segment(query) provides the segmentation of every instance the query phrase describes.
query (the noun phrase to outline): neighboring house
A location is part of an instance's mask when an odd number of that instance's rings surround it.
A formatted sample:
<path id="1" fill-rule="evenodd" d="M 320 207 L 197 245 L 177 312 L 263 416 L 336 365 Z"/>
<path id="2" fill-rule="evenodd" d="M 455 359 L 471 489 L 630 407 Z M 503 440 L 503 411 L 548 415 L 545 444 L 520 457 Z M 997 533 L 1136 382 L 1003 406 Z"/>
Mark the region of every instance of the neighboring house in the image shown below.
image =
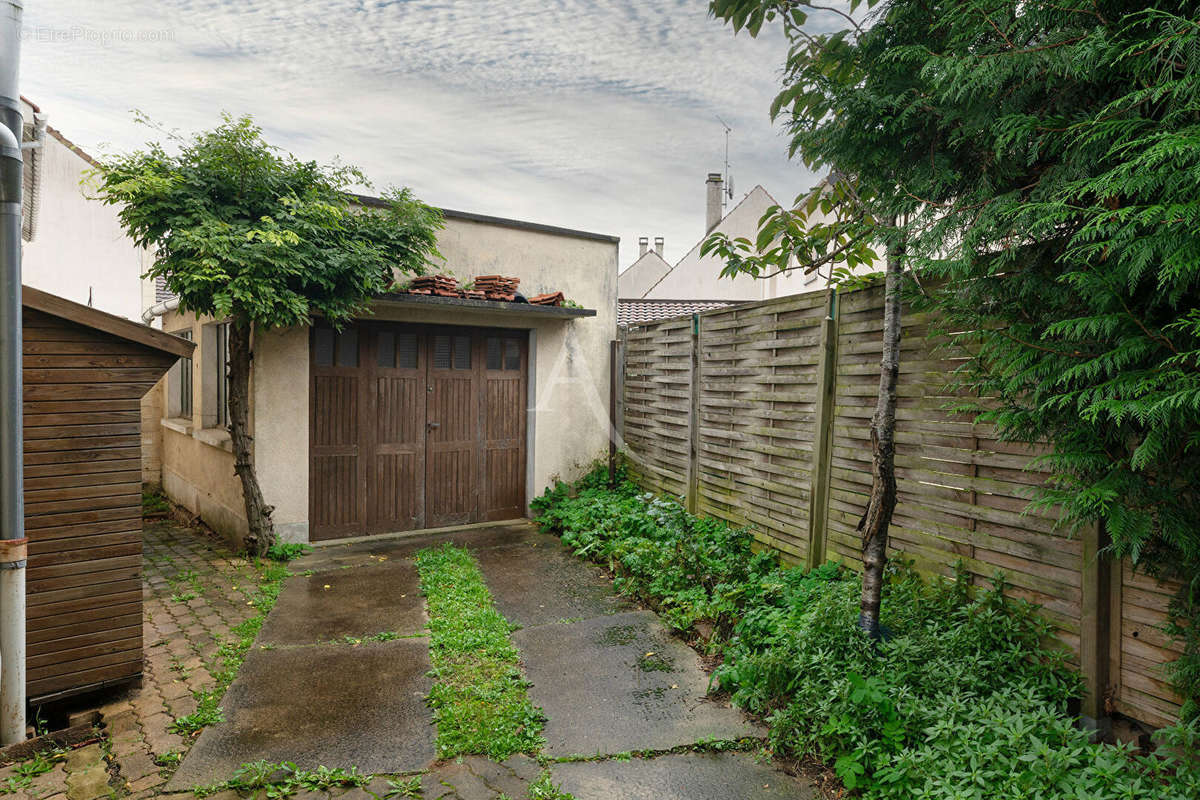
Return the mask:
<path id="1" fill-rule="evenodd" d="M 530 501 L 557 478 L 571 479 L 608 450 L 610 345 L 616 334 L 617 238 L 609 236 L 447 210 L 438 243 L 446 271 L 464 282 L 482 275 L 516 276 L 525 295 L 561 290 L 581 308 L 402 294 L 379 297 L 361 320 L 339 332 L 321 325 L 255 333 L 250 414 L 257 473 L 280 536 L 287 541 L 314 541 L 522 517 Z M 168 373 L 162 422 L 163 485 L 168 495 L 226 535 L 239 540 L 247 530 L 240 484 L 234 475 L 225 404 L 226 332 L 223 321 L 165 311 L 163 329 L 192 339 L 197 345 L 194 357 Z"/>
<path id="2" fill-rule="evenodd" d="M 730 278 L 720 276 L 725 263 L 715 255 L 703 256 L 699 254 L 705 238 L 713 232 L 725 233 L 731 238 L 745 237 L 753 241 L 757 236 L 759 220 L 770 207 L 780 204 L 759 184 L 726 214 L 722 215 L 723 179 L 719 173 L 709 173 L 706 182 L 706 211 L 705 234 L 673 267 L 662 258 L 661 247 L 650 250 L 642 248 L 638 259 L 620 274 L 618 292 L 621 324 L 631 324 L 664 318 L 663 309 L 675 304 L 685 313 L 742 302 L 757 301 L 821 288 L 825 283 L 819 274 L 795 270 L 762 280 L 743 274 Z"/>
<path id="3" fill-rule="evenodd" d="M 22 97 L 23 149 L 22 281 L 26 285 L 102 311 L 136 321 L 154 300 L 154 283 L 141 277 L 150 263 L 146 249 L 136 246 L 121 227 L 117 208 L 100 202 L 87 188 L 86 173 L 95 166 L 95 160 L 48 123 L 46 114 L 32 101 Z M 161 405 L 158 386 L 143 400 L 147 411 L 143 426 L 143 480 L 152 484 L 161 481 L 158 461 L 160 429 L 156 409 Z"/>
<path id="4" fill-rule="evenodd" d="M 120 223 L 116 207 L 106 205 L 89 195 L 85 173 L 96 165 L 93 158 L 47 123 L 47 117 L 37 105 L 22 97 L 24 161 L 22 280 L 25 284 L 90 307 L 137 321 L 153 299 L 153 282 L 141 279 L 148 263 L 146 252 L 126 235 Z"/>

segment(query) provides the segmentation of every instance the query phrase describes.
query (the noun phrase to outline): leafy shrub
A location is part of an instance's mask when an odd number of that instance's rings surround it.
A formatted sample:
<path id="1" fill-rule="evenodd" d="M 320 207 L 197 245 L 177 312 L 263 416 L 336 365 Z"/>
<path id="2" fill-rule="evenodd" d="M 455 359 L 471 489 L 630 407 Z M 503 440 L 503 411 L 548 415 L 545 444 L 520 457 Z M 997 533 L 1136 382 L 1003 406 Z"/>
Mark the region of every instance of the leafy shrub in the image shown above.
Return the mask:
<path id="1" fill-rule="evenodd" d="M 1080 679 L 1066 668 L 1066 651 L 1052 641 L 1050 627 L 1031 604 L 1005 597 L 999 576 L 986 589 L 973 590 L 966 575 L 929 582 L 896 560 L 888 568 L 883 600 L 884 642 L 872 641 L 856 627 L 861 581 L 833 563 L 810 571 L 781 567 L 771 555 L 753 552 L 750 532 L 687 514 L 678 503 L 642 492 L 623 476 L 612 489 L 599 469 L 572 486 L 560 483 L 534 502 L 538 522 L 581 555 L 610 566 L 620 590 L 651 603 L 676 630 L 687 630 L 703 619 L 715 624 L 714 646 L 724 658 L 713 679 L 739 705 L 768 719 L 770 744 L 779 753 L 820 758 L 831 764 L 847 788 L 874 798 L 1168 798 L 1200 797 L 1199 726 L 1194 722 L 1161 732 L 1165 755 L 1139 756 L 1127 748 L 1092 744 L 1066 714 L 1067 704 L 1081 692 Z"/>

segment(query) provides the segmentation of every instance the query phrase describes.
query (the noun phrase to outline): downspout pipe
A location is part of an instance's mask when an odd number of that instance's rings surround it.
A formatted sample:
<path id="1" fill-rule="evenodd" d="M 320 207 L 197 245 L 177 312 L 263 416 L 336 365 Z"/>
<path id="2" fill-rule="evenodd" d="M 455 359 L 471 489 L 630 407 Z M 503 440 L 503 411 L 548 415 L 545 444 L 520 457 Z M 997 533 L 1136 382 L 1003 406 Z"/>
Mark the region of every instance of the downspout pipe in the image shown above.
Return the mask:
<path id="1" fill-rule="evenodd" d="M 21 0 L 0 0 L 0 122 L 0 201 L 0 746 L 22 742 L 26 736 L 26 601 L 25 595 L 27 542 L 24 529 L 23 484 L 21 215 L 22 211 L 22 172 L 20 95 L 17 87 L 23 6 Z"/>

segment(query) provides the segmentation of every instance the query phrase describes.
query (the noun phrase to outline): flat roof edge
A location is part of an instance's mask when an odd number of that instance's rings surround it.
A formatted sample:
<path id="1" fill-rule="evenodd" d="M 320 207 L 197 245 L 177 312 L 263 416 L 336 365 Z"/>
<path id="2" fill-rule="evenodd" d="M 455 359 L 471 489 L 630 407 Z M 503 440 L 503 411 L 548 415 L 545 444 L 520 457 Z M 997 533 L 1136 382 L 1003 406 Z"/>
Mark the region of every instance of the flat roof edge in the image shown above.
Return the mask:
<path id="1" fill-rule="evenodd" d="M 620 237 L 611 235 L 507 218 L 445 208 L 440 209 L 446 218 L 462 220 L 549 234 L 616 244 L 620 242 Z M 351 197 L 362 205 L 376 207 L 386 207 L 386 202 L 379 197 L 350 193 Z"/>

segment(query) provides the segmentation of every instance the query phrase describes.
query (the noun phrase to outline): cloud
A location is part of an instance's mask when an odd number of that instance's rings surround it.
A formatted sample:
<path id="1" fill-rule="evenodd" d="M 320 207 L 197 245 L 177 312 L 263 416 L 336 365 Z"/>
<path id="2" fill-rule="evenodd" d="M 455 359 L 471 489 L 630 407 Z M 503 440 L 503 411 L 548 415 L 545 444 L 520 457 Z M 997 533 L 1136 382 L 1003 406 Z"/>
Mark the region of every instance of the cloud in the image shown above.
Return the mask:
<path id="1" fill-rule="evenodd" d="M 86 148 L 129 150 L 155 134 L 133 123 L 130 108 L 183 131 L 210 127 L 222 111 L 253 114 L 273 142 L 304 157 L 328 160 L 336 155 L 365 169 L 380 185 L 409 185 L 426 201 L 445 206 L 621 235 L 623 267 L 632 260 L 638 235 L 666 235 L 669 260 L 680 256 L 703 234 L 705 174 L 721 168 L 725 144 L 718 114 L 734 127 L 730 155 L 739 195 L 759 182 L 783 201 L 814 183 L 814 176 L 786 159 L 786 143 L 767 117 L 787 45 L 776 31 L 751 40 L 708 18 L 704 0 L 312 0 L 129 0 L 99 4 L 86 0 L 61 0 L 27 7 L 22 90 L 46 110 L 53 124 Z"/>

